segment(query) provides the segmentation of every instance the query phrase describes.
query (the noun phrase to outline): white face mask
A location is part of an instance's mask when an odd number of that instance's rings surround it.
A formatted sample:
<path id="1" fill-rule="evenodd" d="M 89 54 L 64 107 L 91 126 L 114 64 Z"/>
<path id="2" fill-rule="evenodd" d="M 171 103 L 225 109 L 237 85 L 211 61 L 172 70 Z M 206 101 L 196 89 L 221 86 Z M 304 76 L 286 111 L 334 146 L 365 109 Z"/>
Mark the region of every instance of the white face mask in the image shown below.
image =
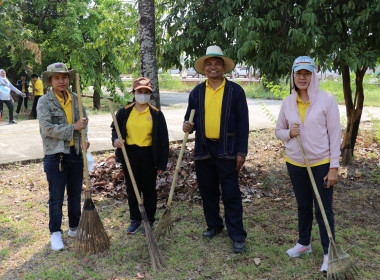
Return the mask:
<path id="1" fill-rule="evenodd" d="M 135 94 L 135 99 L 137 103 L 141 104 L 145 104 L 149 102 L 150 100 L 150 94 Z"/>

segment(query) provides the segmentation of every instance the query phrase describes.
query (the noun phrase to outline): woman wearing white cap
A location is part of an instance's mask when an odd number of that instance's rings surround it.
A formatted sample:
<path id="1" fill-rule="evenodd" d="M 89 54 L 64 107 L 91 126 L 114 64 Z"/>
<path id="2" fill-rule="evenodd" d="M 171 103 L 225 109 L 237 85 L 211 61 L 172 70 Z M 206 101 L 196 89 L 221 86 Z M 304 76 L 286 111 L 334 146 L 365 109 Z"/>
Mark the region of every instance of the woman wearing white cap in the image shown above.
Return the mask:
<path id="1" fill-rule="evenodd" d="M 9 124 L 14 124 L 18 123 L 13 120 L 13 103 L 10 94 L 11 90 L 23 97 L 27 96 L 10 83 L 6 76 L 6 72 L 4 69 L 0 69 L 0 114 L 2 114 L 3 106 L 3 102 L 7 105 L 9 112 Z"/>
<path id="2" fill-rule="evenodd" d="M 292 69 L 291 78 L 292 89 L 291 94 L 284 99 L 276 126 L 276 136 L 285 143 L 286 155 L 285 159 L 289 175 L 292 183 L 298 206 L 298 224 L 299 236 L 297 244 L 286 252 L 291 257 L 295 257 L 312 252 L 310 242 L 313 217 L 313 201 L 315 206 L 315 215 L 318 223 L 324 255 L 321 271 L 327 273 L 328 265 L 328 254 L 329 240 L 318 203 L 315 197 L 301 150 L 298 143 L 297 136 L 301 137 L 305 152 L 310 164 L 315 180 L 327 217 L 331 229 L 334 237 L 334 215 L 332 207 L 333 186 L 337 181 L 337 176 L 339 165 L 341 133 L 340 117 L 337 104 L 333 96 L 319 89 L 319 81 L 316 75 L 314 61 L 310 57 L 302 56 L 295 59 Z"/>

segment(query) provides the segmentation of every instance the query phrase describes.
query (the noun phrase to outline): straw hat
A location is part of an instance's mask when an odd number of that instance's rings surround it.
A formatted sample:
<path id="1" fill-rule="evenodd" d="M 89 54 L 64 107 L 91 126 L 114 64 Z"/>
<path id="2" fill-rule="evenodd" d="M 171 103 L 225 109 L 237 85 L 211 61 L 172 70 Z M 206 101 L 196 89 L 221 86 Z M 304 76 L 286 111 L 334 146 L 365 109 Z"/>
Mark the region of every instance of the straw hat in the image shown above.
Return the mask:
<path id="1" fill-rule="evenodd" d="M 199 57 L 194 63 L 194 69 L 199 73 L 205 75 L 204 67 L 204 63 L 206 59 L 213 57 L 217 57 L 223 59 L 225 64 L 224 68 L 224 72 L 226 73 L 230 72 L 235 68 L 235 64 L 233 60 L 223 55 L 223 53 L 220 47 L 218 46 L 209 46 L 206 51 L 206 55 Z"/>
<path id="2" fill-rule="evenodd" d="M 59 73 L 65 73 L 69 74 L 70 80 L 70 81 L 74 80 L 76 71 L 77 70 L 73 69 L 69 71 L 66 65 L 66 64 L 59 62 L 58 63 L 54 63 L 47 66 L 47 71 L 43 72 L 42 75 L 42 81 L 44 85 L 49 85 L 48 79 L 54 74 Z"/>

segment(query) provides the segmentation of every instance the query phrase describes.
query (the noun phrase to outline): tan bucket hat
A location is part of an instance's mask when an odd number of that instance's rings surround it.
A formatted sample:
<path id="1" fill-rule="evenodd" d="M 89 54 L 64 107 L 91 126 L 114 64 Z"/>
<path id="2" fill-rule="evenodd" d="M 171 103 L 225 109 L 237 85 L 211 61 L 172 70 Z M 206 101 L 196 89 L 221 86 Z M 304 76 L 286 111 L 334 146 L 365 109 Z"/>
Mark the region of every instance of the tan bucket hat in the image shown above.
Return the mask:
<path id="1" fill-rule="evenodd" d="M 48 81 L 50 77 L 54 74 L 59 73 L 65 73 L 69 74 L 70 80 L 70 81 L 74 80 L 75 76 L 75 74 L 78 72 L 74 69 L 73 69 L 69 71 L 66 65 L 67 64 L 65 64 L 61 62 L 56 62 L 58 63 L 49 64 L 51 65 L 47 66 L 47 71 L 43 72 L 42 75 L 42 81 L 44 85 L 50 85 Z"/>
<path id="2" fill-rule="evenodd" d="M 224 68 L 224 72 L 226 73 L 230 72 L 235 68 L 235 64 L 233 60 L 230 58 L 223 55 L 223 52 L 219 46 L 209 46 L 206 51 L 206 55 L 199 57 L 194 63 L 194 69 L 199 73 L 203 75 L 205 75 L 204 66 L 204 61 L 209 58 L 214 57 L 222 58 L 224 61 L 225 66 Z"/>

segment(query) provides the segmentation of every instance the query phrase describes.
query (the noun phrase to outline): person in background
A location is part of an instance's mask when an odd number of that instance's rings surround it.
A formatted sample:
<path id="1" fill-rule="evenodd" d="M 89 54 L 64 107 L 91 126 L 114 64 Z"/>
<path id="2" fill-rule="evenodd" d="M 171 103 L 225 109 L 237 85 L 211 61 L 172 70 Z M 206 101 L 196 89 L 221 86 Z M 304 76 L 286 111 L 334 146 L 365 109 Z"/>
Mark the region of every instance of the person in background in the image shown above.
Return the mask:
<path id="1" fill-rule="evenodd" d="M 6 72 L 4 69 L 0 69 L 0 114 L 2 114 L 3 108 L 3 102 L 7 105 L 9 113 L 9 124 L 17 124 L 17 123 L 13 118 L 13 104 L 12 99 L 10 94 L 11 90 L 23 97 L 27 96 L 10 83 L 6 76 Z"/>
<path id="2" fill-rule="evenodd" d="M 16 83 L 16 87 L 27 96 L 25 97 L 19 96 L 18 105 L 16 111 L 16 116 L 18 115 L 22 106 L 22 103 L 24 103 L 25 111 L 27 110 L 28 101 L 29 97 L 29 92 L 28 87 L 29 89 L 29 84 L 27 80 L 26 81 L 27 76 L 26 73 L 23 72 L 20 77 L 20 81 L 19 79 Z"/>
<path id="3" fill-rule="evenodd" d="M 116 161 L 121 162 L 126 183 L 130 215 L 130 223 L 127 229 L 127 234 L 135 234 L 141 226 L 142 218 L 138 207 L 138 203 L 121 148 L 125 144 L 127 153 L 138 189 L 143 195 L 144 206 L 151 226 L 152 227 L 155 220 L 155 215 L 157 207 L 157 199 L 156 182 L 157 174 L 162 175 L 166 168 L 168 160 L 169 150 L 169 140 L 166 122 L 163 113 L 149 103 L 152 92 L 152 86 L 151 82 L 148 78 L 140 77 L 134 81 L 132 92 L 134 96 L 134 102 L 118 110 L 116 117 L 121 133 L 123 140 L 118 139 L 116 130 L 114 124 L 111 124 L 112 130 L 112 143 L 116 150 Z M 141 234 L 146 235 L 145 227 Z"/>
<path id="4" fill-rule="evenodd" d="M 323 204 L 330 227 L 334 237 L 334 215 L 332 207 L 333 195 L 333 185 L 337 182 L 340 152 L 341 130 L 339 110 L 337 103 L 332 95 L 319 89 L 319 81 L 316 74 L 314 60 L 307 56 L 300 56 L 294 60 L 291 75 L 291 94 L 284 99 L 278 118 L 275 131 L 276 137 L 284 142 L 286 154 L 285 160 L 297 202 L 298 210 L 298 225 L 299 237 L 296 245 L 285 252 L 291 257 L 296 257 L 311 252 L 311 235 L 313 219 L 313 202 L 315 209 L 315 214 L 319 227 L 320 236 L 324 254 L 323 262 L 320 270 L 325 273 L 328 269 L 328 254 L 329 240 L 325 225 L 311 183 L 300 147 L 296 136 L 300 136 Z"/>
<path id="5" fill-rule="evenodd" d="M 183 125 L 183 132 L 196 132 L 194 153 L 195 167 L 199 190 L 202 198 L 204 214 L 208 229 L 202 233 L 204 238 L 212 238 L 221 232 L 224 227 L 222 218 L 220 214 L 220 201 L 221 195 L 225 211 L 225 221 L 228 233 L 233 242 L 233 250 L 236 254 L 246 250 L 245 242 L 247 234 L 243 225 L 243 208 L 238 179 L 238 172 L 244 164 L 248 149 L 249 121 L 248 108 L 245 93 L 241 86 L 226 79 L 223 75 L 233 70 L 235 65 L 233 60 L 223 55 L 221 48 L 217 46 L 209 46 L 206 51 L 206 55 L 200 57 L 194 63 L 194 67 L 198 73 L 207 76 L 207 80 L 194 88 L 189 95 L 188 106 Z M 188 121 L 192 109 L 196 110 L 193 124 Z"/>
<path id="6" fill-rule="evenodd" d="M 36 119 L 37 119 L 37 110 L 36 110 L 39 98 L 44 95 L 43 88 L 43 84 L 41 80 L 39 79 L 37 74 L 33 74 L 31 75 L 32 83 L 32 87 L 34 99 L 33 101 L 32 110 L 33 118 Z"/>
<path id="7" fill-rule="evenodd" d="M 75 237 L 81 214 L 81 196 L 83 180 L 83 160 L 81 146 L 81 129 L 86 129 L 88 121 L 86 117 L 86 112 L 83 106 L 84 118 L 80 118 L 79 111 L 79 105 L 77 99 L 77 95 L 69 90 L 69 85 L 70 81 L 74 80 L 76 70 L 73 69 L 69 71 L 65 64 L 60 62 L 49 65 L 46 71 L 42 73 L 42 79 L 45 85 L 49 84 L 53 88 L 47 94 L 41 97 L 37 105 L 37 114 L 39 122 L 44 154 L 43 164 L 49 187 L 49 225 L 51 246 L 52 250 L 60 250 L 64 248 L 61 225 L 62 221 L 62 210 L 65 188 L 67 191 L 67 201 L 69 226 L 68 237 Z M 89 148 L 90 143 L 86 139 L 86 144 L 85 151 Z M 85 133 L 87 139 L 87 131 Z"/>

